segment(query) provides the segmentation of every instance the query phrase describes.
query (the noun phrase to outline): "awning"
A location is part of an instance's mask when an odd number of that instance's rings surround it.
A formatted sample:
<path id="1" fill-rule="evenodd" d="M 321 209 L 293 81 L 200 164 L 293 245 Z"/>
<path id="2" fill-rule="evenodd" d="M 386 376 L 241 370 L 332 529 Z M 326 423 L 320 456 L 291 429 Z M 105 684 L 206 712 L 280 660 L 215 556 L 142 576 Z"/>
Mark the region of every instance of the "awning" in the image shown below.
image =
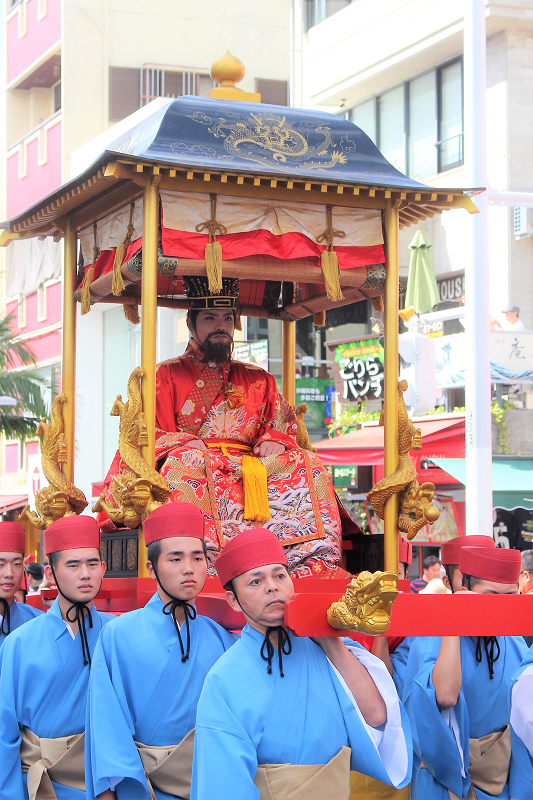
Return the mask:
<path id="1" fill-rule="evenodd" d="M 492 477 L 493 507 L 511 510 L 517 508 L 522 508 L 533 510 L 533 459 L 497 459 L 493 458 L 492 465 Z M 442 458 L 431 459 L 450 475 L 464 484 L 466 479 L 465 459 Z"/>
<path id="2" fill-rule="evenodd" d="M 363 428 L 335 438 L 329 438 L 313 443 L 321 460 L 325 465 L 345 464 L 361 466 L 382 464 L 384 455 L 384 427 L 375 425 Z M 453 436 L 464 435 L 464 417 L 448 419 L 415 421 L 414 426 L 421 429 L 423 445 L 445 440 Z"/>
<path id="3" fill-rule="evenodd" d="M 22 507 L 27 504 L 28 500 L 28 494 L 22 495 L 0 495 L 0 513 L 5 513 L 18 508 Z"/>

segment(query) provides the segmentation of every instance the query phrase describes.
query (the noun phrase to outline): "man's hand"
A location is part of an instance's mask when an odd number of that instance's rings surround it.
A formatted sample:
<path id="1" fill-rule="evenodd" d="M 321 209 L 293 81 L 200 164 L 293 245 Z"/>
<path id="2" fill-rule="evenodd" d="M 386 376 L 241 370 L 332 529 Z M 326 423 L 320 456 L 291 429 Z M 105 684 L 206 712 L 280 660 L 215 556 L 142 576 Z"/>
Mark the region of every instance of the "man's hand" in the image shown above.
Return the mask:
<path id="1" fill-rule="evenodd" d="M 181 446 L 180 450 L 181 449 L 193 449 L 206 450 L 208 449 L 203 440 L 199 439 L 194 439 Z"/>
<path id="2" fill-rule="evenodd" d="M 254 454 L 258 457 L 265 457 L 274 455 L 275 456 L 283 454 L 286 450 L 285 446 L 279 443 L 275 442 L 265 441 L 259 445 L 254 448 Z"/>

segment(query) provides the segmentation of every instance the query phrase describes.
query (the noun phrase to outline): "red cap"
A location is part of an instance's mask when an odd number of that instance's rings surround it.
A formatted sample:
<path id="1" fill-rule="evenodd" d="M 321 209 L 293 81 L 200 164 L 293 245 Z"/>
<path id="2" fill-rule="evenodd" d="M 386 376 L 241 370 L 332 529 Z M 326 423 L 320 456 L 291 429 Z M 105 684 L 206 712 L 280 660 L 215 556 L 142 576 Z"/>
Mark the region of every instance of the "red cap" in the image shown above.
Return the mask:
<path id="1" fill-rule="evenodd" d="M 55 520 L 43 533 L 44 548 L 46 555 L 63 550 L 86 548 L 100 548 L 100 533 L 98 525 L 95 519 L 88 516 L 72 515 Z"/>
<path id="2" fill-rule="evenodd" d="M 176 537 L 191 537 L 204 540 L 204 517 L 198 506 L 191 503 L 179 502 L 170 502 L 156 508 L 143 522 L 143 530 L 146 545 L 162 539 Z"/>
<path id="3" fill-rule="evenodd" d="M 24 527 L 19 523 L 8 521 L 0 522 L 0 552 L 15 552 L 25 554 L 25 543 L 26 533 Z"/>
<path id="4" fill-rule="evenodd" d="M 232 539 L 224 548 L 215 563 L 215 567 L 221 582 L 224 587 L 234 578 L 254 568 L 271 564 L 280 564 L 287 565 L 286 555 L 280 542 L 274 532 L 261 528 L 254 528 L 239 534 Z"/>
<path id="5" fill-rule="evenodd" d="M 492 537 L 488 535 L 470 535 L 466 536 L 458 536 L 442 544 L 441 549 L 441 562 L 443 566 L 454 565 L 458 567 L 460 559 L 460 554 L 463 547 L 478 548 L 495 548 L 495 543 Z"/>
<path id="6" fill-rule="evenodd" d="M 411 543 L 406 540 L 399 534 L 399 562 L 404 564 L 411 565 L 412 561 L 412 547 Z"/>
<path id="7" fill-rule="evenodd" d="M 498 548 L 486 548 L 462 547 L 460 554 L 459 568 L 463 575 L 469 575 L 484 580 L 505 584 L 517 583 L 521 568 L 521 553 L 517 550 Z"/>
<path id="8" fill-rule="evenodd" d="M 27 554 L 24 559 L 24 563 L 26 566 L 36 561 L 35 555 L 33 553 Z"/>

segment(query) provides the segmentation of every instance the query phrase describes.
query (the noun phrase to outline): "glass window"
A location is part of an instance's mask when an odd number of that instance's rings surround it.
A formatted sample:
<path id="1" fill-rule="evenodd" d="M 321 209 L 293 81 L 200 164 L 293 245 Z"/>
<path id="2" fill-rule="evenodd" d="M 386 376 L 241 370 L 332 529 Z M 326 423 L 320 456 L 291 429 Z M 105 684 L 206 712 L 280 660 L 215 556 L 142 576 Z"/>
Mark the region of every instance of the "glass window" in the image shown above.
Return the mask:
<path id="1" fill-rule="evenodd" d="M 409 176 L 416 180 L 421 181 L 436 174 L 437 170 L 436 133 L 436 77 L 435 72 L 431 72 L 410 82 L 408 87 L 409 95 Z"/>
<path id="2" fill-rule="evenodd" d="M 376 106 L 375 99 L 373 98 L 356 107 L 351 110 L 350 115 L 351 121 L 367 134 L 375 144 L 376 140 Z"/>
<path id="3" fill-rule="evenodd" d="M 404 173 L 406 169 L 405 156 L 405 117 L 404 86 L 402 85 L 380 96 L 378 100 L 379 114 L 379 149 L 387 160 L 397 169 Z"/>
<path id="4" fill-rule="evenodd" d="M 439 123 L 438 166 L 439 172 L 458 166 L 463 163 L 463 102 L 462 79 L 462 61 L 457 61 L 444 67 L 439 70 Z"/>

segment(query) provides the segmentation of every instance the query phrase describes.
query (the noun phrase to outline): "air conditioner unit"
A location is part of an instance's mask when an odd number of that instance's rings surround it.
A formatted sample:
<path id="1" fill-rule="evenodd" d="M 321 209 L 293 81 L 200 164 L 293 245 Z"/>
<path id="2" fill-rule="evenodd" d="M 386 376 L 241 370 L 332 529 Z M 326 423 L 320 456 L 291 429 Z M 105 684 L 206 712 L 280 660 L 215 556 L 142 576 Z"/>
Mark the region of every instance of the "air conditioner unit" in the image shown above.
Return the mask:
<path id="1" fill-rule="evenodd" d="M 525 206 L 518 206 L 514 208 L 514 233 L 515 239 L 525 238 L 533 235 L 533 208 L 529 208 Z"/>

